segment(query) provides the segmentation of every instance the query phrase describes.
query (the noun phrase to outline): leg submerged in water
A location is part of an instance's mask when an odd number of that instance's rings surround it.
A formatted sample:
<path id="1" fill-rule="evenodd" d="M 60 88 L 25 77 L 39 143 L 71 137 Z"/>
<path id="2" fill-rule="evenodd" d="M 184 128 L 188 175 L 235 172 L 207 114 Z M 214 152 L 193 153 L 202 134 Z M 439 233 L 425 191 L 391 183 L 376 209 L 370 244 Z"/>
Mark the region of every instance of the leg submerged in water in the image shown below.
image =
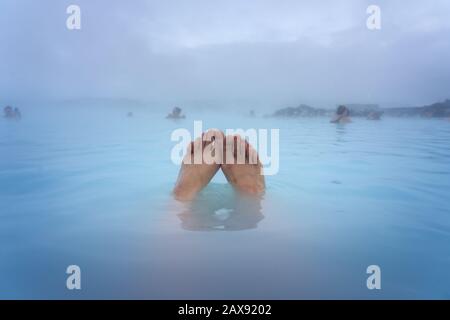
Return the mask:
<path id="1" fill-rule="evenodd" d="M 209 136 L 210 140 L 204 141 L 204 134 L 191 143 L 188 147 L 187 153 L 183 160 L 182 166 L 181 166 L 176 184 L 173 191 L 174 198 L 181 201 L 188 201 L 193 199 L 199 191 L 200 191 L 209 183 L 220 167 L 220 163 L 215 163 L 206 157 L 204 156 L 214 154 L 217 152 L 221 152 L 221 150 L 216 150 L 214 141 L 218 138 L 223 140 L 223 133 L 217 130 L 211 130 L 206 133 L 206 136 Z"/>
<path id="2" fill-rule="evenodd" d="M 262 166 L 256 151 L 247 141 L 238 136 L 227 136 L 225 140 L 224 155 L 225 158 L 222 167 L 224 174 L 230 184 L 238 191 L 244 194 L 251 195 L 262 195 L 265 190 L 265 183 Z M 228 163 L 231 158 L 234 163 Z"/>

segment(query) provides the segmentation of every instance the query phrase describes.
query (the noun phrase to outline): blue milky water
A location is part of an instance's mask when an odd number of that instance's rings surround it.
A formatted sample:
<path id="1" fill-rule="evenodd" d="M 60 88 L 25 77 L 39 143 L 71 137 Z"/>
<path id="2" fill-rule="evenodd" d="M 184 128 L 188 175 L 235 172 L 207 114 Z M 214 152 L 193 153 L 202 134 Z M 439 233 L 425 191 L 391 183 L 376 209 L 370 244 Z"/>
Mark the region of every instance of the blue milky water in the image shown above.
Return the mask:
<path id="1" fill-rule="evenodd" d="M 105 109 L 88 106 L 82 108 L 29 108 L 21 121 L 0 120 L 0 299 L 28 298 L 74 299 L 85 298 L 193 299 L 242 298 L 260 299 L 337 298 L 450 298 L 450 122 L 442 120 L 404 119 L 384 119 L 378 122 L 359 119 L 348 125 L 332 125 L 325 118 L 293 120 L 245 117 L 239 114 L 189 113 L 186 120 L 175 122 L 164 119 L 164 114 L 141 109 L 134 110 L 134 118 L 126 118 L 127 107 Z M 204 128 L 280 128 L 280 167 L 278 175 L 267 177 L 267 195 L 260 202 L 236 196 L 220 172 L 192 204 L 179 204 L 170 195 L 179 168 L 170 161 L 170 152 L 175 143 L 170 140 L 170 133 L 179 126 L 193 131 L 193 120 L 203 120 Z M 69 291 L 66 287 L 66 267 L 77 264 L 81 269 L 81 291 Z M 366 268 L 374 264 L 381 267 L 381 290 L 368 290 Z"/>

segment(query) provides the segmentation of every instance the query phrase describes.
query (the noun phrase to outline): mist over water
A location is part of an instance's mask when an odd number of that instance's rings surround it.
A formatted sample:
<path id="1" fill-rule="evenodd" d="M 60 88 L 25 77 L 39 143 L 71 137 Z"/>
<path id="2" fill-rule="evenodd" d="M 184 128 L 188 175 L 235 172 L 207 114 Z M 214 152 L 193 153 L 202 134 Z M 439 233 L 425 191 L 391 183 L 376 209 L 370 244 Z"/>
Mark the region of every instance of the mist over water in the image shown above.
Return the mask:
<path id="1" fill-rule="evenodd" d="M 22 121 L 0 121 L 0 220 L 0 298 L 360 298 L 448 298 L 450 227 L 448 196 L 450 189 L 449 123 L 443 120 L 399 119 L 386 118 L 381 121 L 358 119 L 347 125 L 330 124 L 327 118 L 299 119 L 248 118 L 245 113 L 229 115 L 185 110 L 188 119 L 176 122 L 164 119 L 165 113 L 133 108 L 134 117 L 126 118 L 129 107 L 107 109 L 91 105 L 86 107 L 24 109 Z M 193 130 L 193 120 L 203 119 L 204 128 L 280 128 L 280 172 L 276 175 L 266 177 L 267 193 L 260 202 L 236 196 L 220 172 L 192 204 L 174 202 L 170 193 L 180 169 L 170 161 L 170 152 L 175 143 L 170 140 L 171 131 L 181 127 Z M 82 272 L 82 291 L 67 291 L 65 270 L 69 264 L 80 265 Z M 366 267 L 372 264 L 380 265 L 383 273 L 381 292 L 366 289 Z"/>
<path id="2" fill-rule="evenodd" d="M 382 23 L 376 31 L 366 26 L 368 1 L 229 0 L 225 1 L 195 0 L 76 1 L 81 11 L 81 29 L 67 29 L 69 0 L 1 0 L 0 5 L 0 106 L 20 107 L 22 120 L 0 118 L 0 299 L 29 298 L 255 299 L 344 298 L 450 298 L 450 211 L 447 198 L 450 193 L 450 124 L 449 120 L 383 117 L 380 122 L 358 118 L 346 125 L 330 124 L 328 117 L 285 119 L 264 116 L 278 109 L 305 105 L 331 110 L 338 105 L 378 105 L 383 108 L 442 104 L 421 111 L 421 116 L 448 116 L 450 72 L 450 3 L 446 0 L 401 2 L 378 0 Z M 193 132 L 195 119 L 203 122 L 203 129 L 280 129 L 279 172 L 266 178 L 267 193 L 260 199 L 250 199 L 236 194 L 220 171 L 193 202 L 177 203 L 171 195 L 180 168 L 170 160 L 175 143 L 169 138 L 175 129 L 184 128 Z M 82 291 L 66 289 L 68 265 L 79 265 L 82 273 Z M 367 266 L 379 265 L 382 272 L 382 290 L 367 290 Z M 164 117 L 177 105 L 187 117 L 174 122 Z"/>
<path id="3" fill-rule="evenodd" d="M 81 29 L 73 31 L 66 29 L 66 8 L 73 2 L 45 0 L 5 0 L 0 3 L 0 40 L 4 49 L 0 51 L 1 66 L 0 89 L 0 104 L 19 104 L 49 99 L 59 100 L 95 97 L 129 98 L 171 105 L 191 101 L 211 102 L 210 109 L 217 109 L 225 101 L 234 110 L 244 105 L 255 104 L 252 108 L 306 104 L 318 107 L 332 107 L 341 103 L 377 103 L 383 106 L 418 106 L 449 99 L 450 68 L 449 19 L 450 3 L 446 0 L 424 1 L 416 0 L 408 2 L 380 0 L 376 3 L 381 9 L 381 29 L 375 31 L 367 29 L 366 22 L 369 16 L 366 11 L 371 2 L 354 0 L 313 2 L 287 0 L 282 4 L 275 0 L 242 1 L 238 0 L 220 1 L 199 0 L 179 1 L 134 0 L 133 4 L 117 0 L 109 1 L 77 0 L 81 13 Z"/>

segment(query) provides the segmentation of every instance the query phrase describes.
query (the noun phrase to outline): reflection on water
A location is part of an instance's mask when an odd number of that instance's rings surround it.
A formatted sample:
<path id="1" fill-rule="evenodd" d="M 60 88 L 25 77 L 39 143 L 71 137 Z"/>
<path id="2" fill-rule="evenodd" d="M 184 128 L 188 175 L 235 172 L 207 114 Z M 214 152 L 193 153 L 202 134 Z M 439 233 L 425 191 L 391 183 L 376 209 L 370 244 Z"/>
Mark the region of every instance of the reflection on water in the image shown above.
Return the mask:
<path id="1" fill-rule="evenodd" d="M 346 132 L 346 128 L 348 124 L 343 124 L 339 123 L 337 124 L 336 125 L 336 142 L 338 143 L 342 143 L 346 142 L 345 138 Z"/>
<path id="2" fill-rule="evenodd" d="M 235 192 L 229 184 L 212 183 L 200 193 L 196 199 L 191 202 L 186 204 L 182 212 L 177 215 L 181 221 L 181 228 L 192 231 L 233 231 L 257 228 L 258 224 L 264 217 L 261 211 L 261 199 L 242 196 Z"/>

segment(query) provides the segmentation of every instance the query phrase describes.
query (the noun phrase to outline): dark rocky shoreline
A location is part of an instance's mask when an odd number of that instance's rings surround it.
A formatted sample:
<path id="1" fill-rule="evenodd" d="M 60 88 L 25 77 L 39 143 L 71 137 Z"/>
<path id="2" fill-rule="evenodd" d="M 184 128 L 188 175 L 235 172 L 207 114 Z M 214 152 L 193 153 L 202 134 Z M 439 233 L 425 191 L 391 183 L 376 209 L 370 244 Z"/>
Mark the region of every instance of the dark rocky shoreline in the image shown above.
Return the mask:
<path id="1" fill-rule="evenodd" d="M 386 116 L 399 117 L 410 117 L 433 118 L 446 118 L 450 117 L 450 99 L 448 99 L 443 102 L 440 102 L 425 106 L 417 107 L 387 108 L 381 108 L 375 104 L 346 104 L 350 111 L 350 116 L 355 117 L 366 117 L 373 112 L 379 112 Z M 289 118 L 299 118 L 312 117 L 331 116 L 336 111 L 333 109 L 328 109 L 316 108 L 303 104 L 296 107 L 289 107 L 280 109 L 271 114 L 270 117 Z"/>

